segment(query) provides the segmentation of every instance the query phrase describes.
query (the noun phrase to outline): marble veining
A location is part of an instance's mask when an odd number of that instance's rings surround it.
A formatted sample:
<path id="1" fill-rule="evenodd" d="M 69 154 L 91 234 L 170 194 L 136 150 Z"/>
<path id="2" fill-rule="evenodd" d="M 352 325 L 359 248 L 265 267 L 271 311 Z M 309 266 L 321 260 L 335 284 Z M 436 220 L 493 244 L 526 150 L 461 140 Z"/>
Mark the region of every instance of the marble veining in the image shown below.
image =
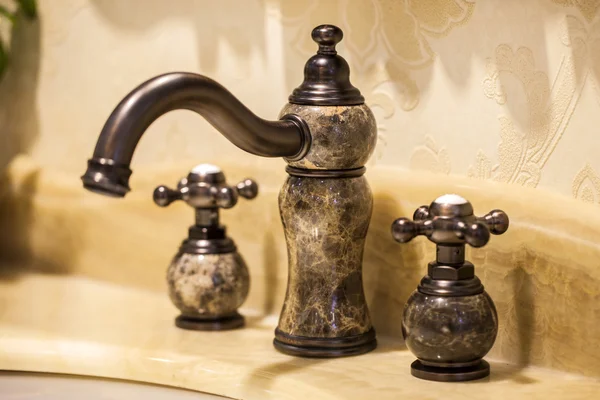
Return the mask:
<path id="1" fill-rule="evenodd" d="M 310 128 L 312 139 L 311 147 L 305 157 L 298 161 L 287 161 L 290 166 L 307 169 L 352 169 L 364 166 L 374 151 L 377 138 L 377 129 L 374 115 L 367 105 L 347 106 L 315 106 L 291 104 L 287 104 L 280 113 L 280 117 L 287 114 L 295 114 L 303 118 Z"/>
<path id="2" fill-rule="evenodd" d="M 326 179 L 289 176 L 281 191 L 279 199 L 282 220 L 288 246 L 289 268 L 288 287 L 278 327 L 282 332 L 297 336 L 328 338 L 360 335 L 371 329 L 371 320 L 367 307 L 362 282 L 362 256 L 372 208 L 371 192 L 365 177 Z"/>
<path id="3" fill-rule="evenodd" d="M 169 296 L 178 309 L 187 317 L 202 318 L 215 318 L 233 314 L 243 303 L 248 295 L 250 281 L 247 267 L 243 259 L 237 252 L 223 254 L 178 254 L 171 263 L 167 271 L 167 280 L 169 288 Z"/>
<path id="4" fill-rule="evenodd" d="M 488 294 L 484 292 L 476 295 L 455 297 L 432 296 L 415 291 L 405 304 L 402 325 L 402 332 L 408 349 L 420 359 L 433 363 L 444 363 L 451 362 L 456 363 L 473 361 L 484 357 L 492 347 L 498 331 L 498 319 L 495 307 Z"/>

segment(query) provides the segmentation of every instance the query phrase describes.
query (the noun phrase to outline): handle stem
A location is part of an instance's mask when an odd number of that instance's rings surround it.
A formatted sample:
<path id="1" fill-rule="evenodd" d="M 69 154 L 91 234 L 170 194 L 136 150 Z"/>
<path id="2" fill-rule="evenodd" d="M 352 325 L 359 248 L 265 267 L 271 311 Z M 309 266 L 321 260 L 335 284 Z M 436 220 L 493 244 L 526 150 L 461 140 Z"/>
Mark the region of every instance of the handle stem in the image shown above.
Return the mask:
<path id="1" fill-rule="evenodd" d="M 197 226 L 208 227 L 215 226 L 219 226 L 220 221 L 218 208 L 195 208 L 195 222 Z"/>

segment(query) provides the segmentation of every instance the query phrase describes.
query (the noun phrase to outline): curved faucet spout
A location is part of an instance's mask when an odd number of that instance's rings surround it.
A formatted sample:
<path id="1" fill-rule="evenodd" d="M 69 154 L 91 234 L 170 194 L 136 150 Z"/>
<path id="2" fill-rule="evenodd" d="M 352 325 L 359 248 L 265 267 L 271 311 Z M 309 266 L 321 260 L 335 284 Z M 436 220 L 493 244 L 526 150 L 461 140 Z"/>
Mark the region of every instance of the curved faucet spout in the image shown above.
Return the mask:
<path id="1" fill-rule="evenodd" d="M 129 167 L 134 151 L 142 135 L 155 120 L 167 112 L 179 109 L 186 109 L 197 112 L 234 144 L 247 152 L 264 157 L 286 157 L 294 159 L 301 157 L 305 154 L 310 143 L 310 136 L 306 124 L 298 117 L 293 115 L 278 121 L 268 121 L 260 118 L 253 113 L 220 84 L 202 75 L 176 72 L 158 76 L 147 81 L 136 88 L 121 101 L 112 113 L 104 126 L 100 135 L 92 158 L 88 162 L 88 168 L 82 179 L 86 189 L 108 195 L 123 196 L 129 189 L 128 182 L 131 171 Z"/>

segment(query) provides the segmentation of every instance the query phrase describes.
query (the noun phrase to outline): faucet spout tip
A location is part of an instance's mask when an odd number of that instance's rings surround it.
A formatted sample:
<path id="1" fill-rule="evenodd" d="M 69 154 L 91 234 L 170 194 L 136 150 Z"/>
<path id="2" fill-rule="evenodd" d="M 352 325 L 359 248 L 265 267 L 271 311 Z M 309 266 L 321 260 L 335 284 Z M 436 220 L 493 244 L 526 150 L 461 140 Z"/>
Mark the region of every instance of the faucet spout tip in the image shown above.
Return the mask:
<path id="1" fill-rule="evenodd" d="M 93 158 L 88 161 L 88 167 L 85 173 L 81 178 L 83 183 L 84 188 L 93 192 L 114 197 L 124 197 L 126 193 L 130 190 L 128 182 L 132 171 L 126 166 L 116 164 L 113 160 L 104 158 Z"/>

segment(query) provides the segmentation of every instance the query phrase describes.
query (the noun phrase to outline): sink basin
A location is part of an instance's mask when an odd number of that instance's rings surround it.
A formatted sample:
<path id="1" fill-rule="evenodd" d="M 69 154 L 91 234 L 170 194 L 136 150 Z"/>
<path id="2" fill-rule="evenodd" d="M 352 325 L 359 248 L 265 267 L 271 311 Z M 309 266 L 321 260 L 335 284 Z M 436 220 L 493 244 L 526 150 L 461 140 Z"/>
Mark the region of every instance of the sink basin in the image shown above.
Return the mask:
<path id="1" fill-rule="evenodd" d="M 0 372 L 0 398 L 4 400 L 71 400 L 79 399 L 94 400 L 111 400 L 115 399 L 142 400 L 203 400 L 226 399 L 220 396 L 210 394 L 141 383 L 79 376 L 28 373 L 24 372 Z"/>

